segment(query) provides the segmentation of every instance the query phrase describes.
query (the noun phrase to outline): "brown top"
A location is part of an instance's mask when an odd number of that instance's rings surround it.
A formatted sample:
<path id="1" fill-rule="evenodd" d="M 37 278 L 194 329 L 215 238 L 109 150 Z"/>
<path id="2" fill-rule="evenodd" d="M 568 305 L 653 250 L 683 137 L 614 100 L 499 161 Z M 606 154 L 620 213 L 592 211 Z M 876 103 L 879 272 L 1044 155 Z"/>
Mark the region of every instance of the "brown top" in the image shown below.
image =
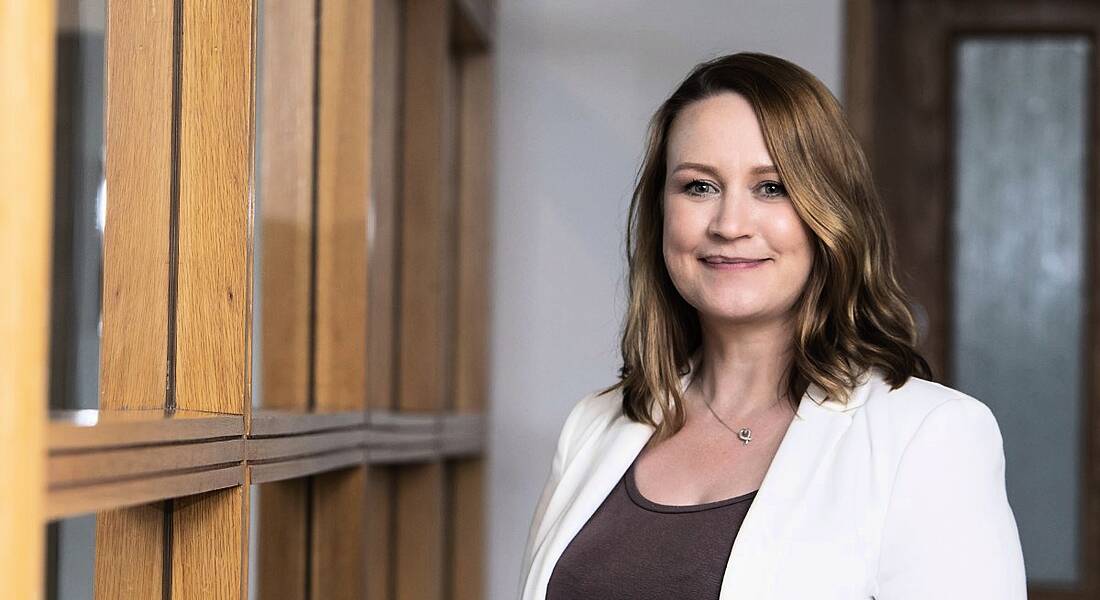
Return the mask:
<path id="1" fill-rule="evenodd" d="M 757 491 L 705 504 L 677 506 L 657 504 L 639 494 L 634 478 L 635 459 L 616 486 L 568 545 L 557 562 L 548 584 L 546 600 L 665 600 L 670 598 L 719 599 L 722 579 L 736 535 Z"/>

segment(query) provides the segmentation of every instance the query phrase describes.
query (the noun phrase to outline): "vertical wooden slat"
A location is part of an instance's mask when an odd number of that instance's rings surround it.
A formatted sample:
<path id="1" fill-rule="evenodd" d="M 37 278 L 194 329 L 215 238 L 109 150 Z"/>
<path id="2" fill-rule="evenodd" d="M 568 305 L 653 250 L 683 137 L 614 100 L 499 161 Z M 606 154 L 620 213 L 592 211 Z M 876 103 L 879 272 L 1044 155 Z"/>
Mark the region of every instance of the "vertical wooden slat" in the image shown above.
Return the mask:
<path id="1" fill-rule="evenodd" d="M 96 527 L 94 591 L 96 599 L 130 598 L 155 599 L 162 598 L 164 502 L 136 507 L 104 511 L 97 514 Z"/>
<path id="2" fill-rule="evenodd" d="M 490 181 L 493 77 L 491 55 L 483 51 L 469 51 L 461 56 L 461 88 L 458 163 L 458 272 L 455 401 L 454 409 L 459 412 L 485 412 L 488 392 L 489 268 L 492 194 Z M 483 491 L 484 461 L 480 458 L 458 460 L 450 462 L 453 505 L 449 508 L 453 531 L 450 561 L 452 600 L 474 600 L 484 597 L 483 578 L 485 549 L 483 535 Z"/>
<path id="3" fill-rule="evenodd" d="M 488 392 L 489 294 L 491 281 L 489 276 L 493 204 L 490 166 L 492 162 L 492 110 L 493 78 L 491 54 L 481 52 L 473 52 L 462 56 L 460 131 L 457 229 L 458 233 L 458 269 L 456 367 L 454 409 L 460 412 L 479 412 L 484 410 Z"/>
<path id="4" fill-rule="evenodd" d="M 367 469 L 365 465 L 314 476 L 313 487 L 314 496 L 313 519 L 311 598 L 356 599 L 365 597 L 366 581 L 366 485 Z"/>
<path id="5" fill-rule="evenodd" d="M 50 247 L 50 185 L 52 157 L 55 7 L 51 2 L 17 2 L 0 5 L 0 75 L 5 83 L 0 94 L 0 114 L 5 115 L 5 125 L 0 140 L 0 168 L 8 195 L 0 205 L 0 245 L 4 258 L 0 263 L 0 334 L 6 342 L 0 352 L 0 472 L 4 473 L 4 488 L 0 493 L 0 588 L 4 597 L 33 599 L 41 597 L 45 530 L 42 520 L 45 445 L 44 426 L 47 402 L 47 359 Z"/>
<path id="6" fill-rule="evenodd" d="M 448 218 L 453 188 L 451 125 L 448 121 L 452 91 L 450 57 L 451 2 L 444 0 L 410 0 L 405 6 L 403 113 L 402 214 L 400 289 L 398 408 L 408 411 L 439 411 L 447 404 L 451 335 L 447 315 L 449 305 L 448 272 L 453 270 Z M 444 577 L 444 469 L 441 463 L 404 466 L 396 476 L 395 597 L 401 600 L 430 600 L 443 598 L 445 586 Z"/>
<path id="7" fill-rule="evenodd" d="M 393 596 L 393 551 L 392 526 L 394 521 L 393 502 L 395 468 L 371 465 L 368 469 L 366 500 L 368 511 L 365 525 L 366 555 L 366 580 L 367 598 L 374 600 L 390 600 Z"/>
<path id="8" fill-rule="evenodd" d="M 447 364 L 445 319 L 448 306 L 444 301 L 447 261 L 453 258 L 447 245 L 449 224 L 446 220 L 451 189 L 452 140 L 448 139 L 447 106 L 451 92 L 449 51 L 450 4 L 444 0 L 412 0 L 406 4 L 406 34 L 404 47 L 405 69 L 403 96 L 404 134 L 402 178 L 402 227 L 400 344 L 399 407 L 404 410 L 438 411 L 443 407 Z"/>
<path id="9" fill-rule="evenodd" d="M 100 378 L 100 409 L 164 408 L 168 353 L 170 212 L 171 208 L 174 3 L 170 0 L 111 0 L 108 12 L 106 39 L 106 180 L 110 195 L 104 234 L 103 311 Z M 97 514 L 95 598 L 157 599 L 162 598 L 164 526 L 164 505 L 154 504 Z"/>
<path id="10" fill-rule="evenodd" d="M 106 33 L 106 186 L 110 192 L 104 236 L 103 328 L 101 345 L 100 408 L 164 408 L 168 349 L 169 249 L 173 72 L 173 0 L 111 0 Z"/>
<path id="11" fill-rule="evenodd" d="M 247 598 L 246 564 L 241 559 L 246 555 L 247 541 L 242 534 L 248 530 L 241 525 L 247 522 L 248 496 L 243 492 L 248 486 L 238 486 L 226 490 L 211 492 L 174 500 L 173 519 L 171 596 L 172 600 L 224 598 Z"/>
<path id="12" fill-rule="evenodd" d="M 257 597 L 266 599 L 287 600 L 308 598 L 306 566 L 309 538 L 307 529 L 309 488 L 307 479 L 294 479 L 263 484 L 259 491 L 259 529 L 258 568 Z"/>
<path id="13" fill-rule="evenodd" d="M 315 2 L 267 2 L 263 8 L 263 40 L 260 72 L 261 90 L 257 144 L 261 145 L 258 204 L 263 231 L 262 280 L 262 339 L 266 341 L 262 354 L 263 407 L 270 408 L 309 410 L 309 380 L 311 311 L 314 101 L 314 77 L 316 18 Z M 263 484 L 259 491 L 258 597 L 277 600 L 307 599 L 308 526 L 310 485 L 306 478 Z"/>
<path id="14" fill-rule="evenodd" d="M 450 559 L 451 600 L 472 600 L 484 598 L 485 547 L 484 538 L 484 459 L 479 457 L 451 461 L 448 467 L 451 471 L 451 495 L 450 516 L 453 534 Z"/>
<path id="15" fill-rule="evenodd" d="M 263 404 L 264 408 L 308 409 L 308 387 L 312 245 L 313 142 L 315 10 L 313 2 L 265 2 L 263 18 L 264 35 L 261 77 L 260 125 L 257 132 L 260 154 L 259 210 L 264 242 L 262 258 L 263 339 L 269 341 L 262 354 Z"/>
<path id="16" fill-rule="evenodd" d="M 254 15 L 253 2 L 182 2 L 182 59 L 179 89 L 179 244 L 175 400 L 179 408 L 244 415 L 246 425 L 250 415 L 251 270 L 252 266 L 251 208 Z M 247 597 L 248 474 L 242 486 L 173 501 L 171 593 L 173 599 Z"/>
<path id="17" fill-rule="evenodd" d="M 315 408 L 320 411 L 366 409 L 367 361 L 367 210 L 370 192 L 371 102 L 373 2 L 363 0 L 321 0 L 320 19 L 317 154 L 317 216 L 315 314 Z M 318 598 L 361 598 L 366 590 L 366 465 L 314 477 L 311 597 Z"/>
<path id="18" fill-rule="evenodd" d="M 179 408 L 248 415 L 249 374 L 251 239 L 251 135 L 253 2 L 183 2 L 183 57 L 180 92 L 179 211 L 179 247 L 175 400 Z"/>
<path id="19" fill-rule="evenodd" d="M 351 410 L 364 408 L 366 389 L 367 250 L 366 245 L 370 172 L 371 108 L 372 2 L 361 0 L 322 0 L 321 14 L 319 114 L 318 123 L 317 195 L 316 384 L 316 408 L 323 410 Z"/>
<path id="20" fill-rule="evenodd" d="M 394 404 L 395 333 L 396 295 L 395 281 L 397 252 L 399 245 L 397 188 L 399 173 L 398 154 L 399 144 L 401 67 L 401 9 L 398 0 L 375 0 L 373 99 L 372 174 L 370 208 L 368 334 L 368 403 L 371 408 L 391 409 Z"/>
<path id="21" fill-rule="evenodd" d="M 398 227 L 400 210 L 398 196 L 401 83 L 401 58 L 402 4 L 397 0 L 375 0 L 373 93 L 372 179 L 371 186 L 368 285 L 368 380 L 367 403 L 370 408 L 392 409 L 396 403 L 394 374 L 396 365 L 396 261 L 400 244 Z M 366 534 L 367 548 L 367 597 L 376 600 L 389 600 L 392 596 L 393 547 L 392 530 L 393 519 L 394 467 L 371 466 L 368 472 L 367 504 L 369 508 Z"/>
<path id="22" fill-rule="evenodd" d="M 439 463 L 406 465 L 395 473 L 396 498 L 395 503 L 395 538 L 394 574 L 395 598 L 403 600 L 425 599 L 430 600 L 443 598 L 444 541 L 443 466 Z"/>

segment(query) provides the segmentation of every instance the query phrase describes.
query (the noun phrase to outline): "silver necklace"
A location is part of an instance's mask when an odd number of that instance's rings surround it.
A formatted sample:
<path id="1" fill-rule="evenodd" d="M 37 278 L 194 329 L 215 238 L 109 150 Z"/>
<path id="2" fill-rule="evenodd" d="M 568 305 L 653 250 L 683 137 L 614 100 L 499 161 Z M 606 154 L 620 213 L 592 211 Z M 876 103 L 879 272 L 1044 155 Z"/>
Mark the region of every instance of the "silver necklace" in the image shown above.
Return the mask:
<path id="1" fill-rule="evenodd" d="M 739 439 L 743 442 L 743 445 L 748 445 L 752 440 L 752 433 L 751 429 L 747 427 L 743 427 L 736 431 L 723 421 L 712 408 L 709 402 L 703 396 L 703 400 L 708 409 L 717 420 L 726 428 L 737 435 Z"/>

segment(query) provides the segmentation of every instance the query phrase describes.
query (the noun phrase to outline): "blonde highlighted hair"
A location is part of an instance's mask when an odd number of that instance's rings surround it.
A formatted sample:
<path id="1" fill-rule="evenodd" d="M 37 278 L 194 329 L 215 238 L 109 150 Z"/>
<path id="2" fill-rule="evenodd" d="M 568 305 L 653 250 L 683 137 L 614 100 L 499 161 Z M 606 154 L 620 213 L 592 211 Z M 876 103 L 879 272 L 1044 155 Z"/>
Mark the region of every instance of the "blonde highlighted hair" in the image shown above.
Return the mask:
<path id="1" fill-rule="evenodd" d="M 813 264 L 809 279 L 794 308 L 796 322 L 792 356 L 784 385 L 794 409 L 812 382 L 842 404 L 867 368 L 879 366 L 894 389 L 913 376 L 932 379 L 931 367 L 917 350 L 917 328 L 906 297 L 894 273 L 894 251 L 884 211 L 875 189 L 868 163 L 834 96 L 814 75 L 787 60 L 761 53 L 737 53 L 698 64 L 653 115 L 629 211 L 626 238 L 629 300 L 621 338 L 622 364 L 619 381 L 600 393 L 621 389 L 623 411 L 630 419 L 655 426 L 658 441 L 681 429 L 684 418 L 680 381 L 702 340 L 697 311 L 682 298 L 670 279 L 662 256 L 663 210 L 668 134 L 674 118 L 687 105 L 719 93 L 732 92 L 743 96 L 754 109 L 769 153 L 797 213 L 812 232 Z"/>

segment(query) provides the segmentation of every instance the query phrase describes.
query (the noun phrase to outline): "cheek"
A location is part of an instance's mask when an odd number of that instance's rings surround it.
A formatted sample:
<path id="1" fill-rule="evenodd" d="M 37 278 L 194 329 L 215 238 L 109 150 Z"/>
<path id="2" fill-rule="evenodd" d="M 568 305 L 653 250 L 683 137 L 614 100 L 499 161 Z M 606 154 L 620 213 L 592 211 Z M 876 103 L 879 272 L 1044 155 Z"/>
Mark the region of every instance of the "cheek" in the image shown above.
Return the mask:
<path id="1" fill-rule="evenodd" d="M 683 246 L 685 242 L 685 237 L 682 225 L 682 220 L 677 216 L 673 210 L 666 209 L 663 219 L 663 225 L 662 250 L 666 263 L 669 264 L 672 259 L 675 259 L 675 255 Z"/>
<path id="2" fill-rule="evenodd" d="M 812 250 L 810 233 L 795 211 L 791 207 L 790 209 L 770 220 L 772 227 L 772 238 L 777 250 L 790 256 L 799 256 L 810 257 Z"/>
<path id="3" fill-rule="evenodd" d="M 675 203 L 667 204 L 664 215 L 663 228 L 664 233 L 663 242 L 666 255 L 671 252 L 680 252 L 689 251 L 695 247 L 698 235 L 696 222 L 694 223 L 692 214 L 681 207 L 677 207 Z"/>

